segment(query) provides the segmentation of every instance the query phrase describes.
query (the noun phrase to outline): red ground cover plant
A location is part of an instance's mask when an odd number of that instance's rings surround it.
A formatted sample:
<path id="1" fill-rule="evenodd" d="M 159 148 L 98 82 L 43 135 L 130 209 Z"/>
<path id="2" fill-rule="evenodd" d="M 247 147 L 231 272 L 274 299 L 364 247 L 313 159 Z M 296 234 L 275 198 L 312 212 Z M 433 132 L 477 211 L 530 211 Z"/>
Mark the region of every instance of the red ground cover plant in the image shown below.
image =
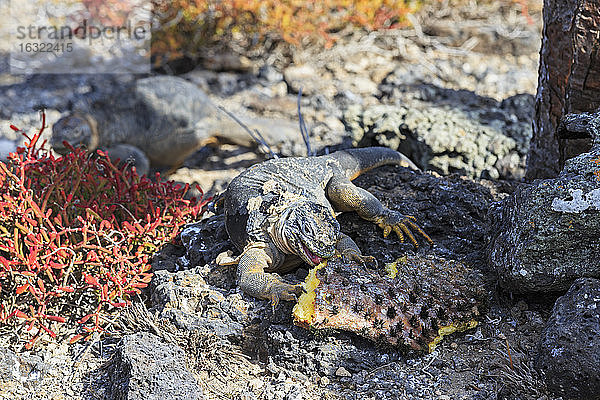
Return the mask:
<path id="1" fill-rule="evenodd" d="M 38 144 L 46 118 L 42 112 L 42 129 L 32 137 L 27 136 L 26 146 L 11 154 L 6 163 L 0 162 L 0 328 L 14 328 L 21 339 L 27 341 L 26 348 L 31 348 L 42 335 L 54 337 L 62 330 L 72 332 L 75 326 L 79 333 L 71 337 L 71 342 L 90 337 L 93 332 L 105 333 L 110 316 L 131 302 L 151 280 L 150 257 L 162 245 L 175 239 L 182 225 L 197 218 L 204 212 L 207 201 L 201 198 L 188 200 L 183 197 L 189 187 L 171 182 L 161 182 L 158 175 L 152 180 L 125 166 L 116 167 L 102 151 L 90 155 L 81 149 L 73 149 L 68 155 L 56 158 Z"/>

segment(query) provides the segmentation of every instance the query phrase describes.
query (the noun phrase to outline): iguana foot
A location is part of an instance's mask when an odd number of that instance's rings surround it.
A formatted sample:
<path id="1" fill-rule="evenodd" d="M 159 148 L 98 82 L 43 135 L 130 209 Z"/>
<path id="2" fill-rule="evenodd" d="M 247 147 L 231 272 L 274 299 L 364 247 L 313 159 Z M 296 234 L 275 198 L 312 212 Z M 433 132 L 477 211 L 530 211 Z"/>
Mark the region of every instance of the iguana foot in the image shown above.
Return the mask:
<path id="1" fill-rule="evenodd" d="M 303 292 L 303 286 L 300 284 L 295 285 L 289 284 L 281 281 L 273 284 L 269 289 L 268 297 L 270 298 L 273 310 L 274 311 L 278 305 L 280 300 L 287 301 L 297 301 L 299 297 Z"/>
<path id="2" fill-rule="evenodd" d="M 379 227 L 383 228 L 383 236 L 386 237 L 390 234 L 392 230 L 396 233 L 402 243 L 404 243 L 405 234 L 416 249 L 418 248 L 418 244 L 411 230 L 415 231 L 425 238 L 430 245 L 433 245 L 433 240 L 415 223 L 416 219 L 414 216 L 407 216 L 395 211 L 390 210 L 382 217 L 380 221 L 376 221 Z"/>
<path id="3" fill-rule="evenodd" d="M 341 252 L 341 255 L 343 262 L 348 263 L 353 261 L 369 267 L 376 268 L 378 264 L 376 258 L 371 256 L 365 256 L 353 249 L 346 249 Z"/>

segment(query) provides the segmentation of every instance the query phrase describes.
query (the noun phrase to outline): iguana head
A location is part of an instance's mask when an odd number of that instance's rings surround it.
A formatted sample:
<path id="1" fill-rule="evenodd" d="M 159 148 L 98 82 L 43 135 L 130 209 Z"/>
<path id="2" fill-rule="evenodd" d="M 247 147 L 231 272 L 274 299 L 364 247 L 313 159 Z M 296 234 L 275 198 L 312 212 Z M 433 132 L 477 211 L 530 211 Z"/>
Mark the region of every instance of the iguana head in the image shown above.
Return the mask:
<path id="1" fill-rule="evenodd" d="M 316 265 L 325 259 L 332 257 L 335 252 L 335 248 L 340 232 L 340 226 L 331 209 L 314 202 L 307 201 L 297 203 L 287 208 L 276 223 L 273 238 L 278 246 L 298 256 L 310 265 Z"/>
<path id="2" fill-rule="evenodd" d="M 52 126 L 52 136 L 50 140 L 50 144 L 55 151 L 60 154 L 65 154 L 70 150 L 62 142 L 67 141 L 71 146 L 76 147 L 83 145 L 90 151 L 95 149 L 98 145 L 98 135 L 96 122 L 91 115 L 74 113 L 60 119 Z"/>

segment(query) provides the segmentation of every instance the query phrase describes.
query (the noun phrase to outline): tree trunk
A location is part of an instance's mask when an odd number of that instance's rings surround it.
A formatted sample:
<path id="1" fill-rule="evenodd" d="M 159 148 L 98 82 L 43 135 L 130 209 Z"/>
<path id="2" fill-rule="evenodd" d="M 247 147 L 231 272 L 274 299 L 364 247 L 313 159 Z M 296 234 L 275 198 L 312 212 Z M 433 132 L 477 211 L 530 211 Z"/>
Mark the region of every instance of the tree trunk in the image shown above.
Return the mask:
<path id="1" fill-rule="evenodd" d="M 529 152 L 526 179 L 555 177 L 560 171 L 566 160 L 589 149 L 591 145 L 590 139 L 558 139 L 557 130 L 561 118 L 569 113 L 594 111 L 600 107 L 600 0 L 544 0 L 543 18 L 544 22 L 535 113 L 533 125 L 533 136 Z"/>

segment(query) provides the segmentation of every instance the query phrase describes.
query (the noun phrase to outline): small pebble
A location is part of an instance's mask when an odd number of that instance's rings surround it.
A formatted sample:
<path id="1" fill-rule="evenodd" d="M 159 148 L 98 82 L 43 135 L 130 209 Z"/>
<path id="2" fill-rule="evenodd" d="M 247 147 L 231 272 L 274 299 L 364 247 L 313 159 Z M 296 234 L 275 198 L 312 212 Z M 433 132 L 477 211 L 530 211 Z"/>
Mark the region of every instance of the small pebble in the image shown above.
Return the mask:
<path id="1" fill-rule="evenodd" d="M 329 385 L 330 381 L 328 377 L 325 376 L 321 378 L 320 381 L 321 386 L 325 386 Z"/>
<path id="2" fill-rule="evenodd" d="M 249 386 L 251 390 L 255 392 L 261 389 L 264 385 L 264 383 L 262 379 L 256 378 L 249 381 Z"/>
<path id="3" fill-rule="evenodd" d="M 454 350 L 458 348 L 458 344 L 456 342 L 452 342 L 450 345 L 450 348 Z"/>
<path id="4" fill-rule="evenodd" d="M 335 374 L 336 376 L 341 377 L 351 377 L 352 375 L 348 370 L 343 367 L 339 367 L 336 371 Z"/>

